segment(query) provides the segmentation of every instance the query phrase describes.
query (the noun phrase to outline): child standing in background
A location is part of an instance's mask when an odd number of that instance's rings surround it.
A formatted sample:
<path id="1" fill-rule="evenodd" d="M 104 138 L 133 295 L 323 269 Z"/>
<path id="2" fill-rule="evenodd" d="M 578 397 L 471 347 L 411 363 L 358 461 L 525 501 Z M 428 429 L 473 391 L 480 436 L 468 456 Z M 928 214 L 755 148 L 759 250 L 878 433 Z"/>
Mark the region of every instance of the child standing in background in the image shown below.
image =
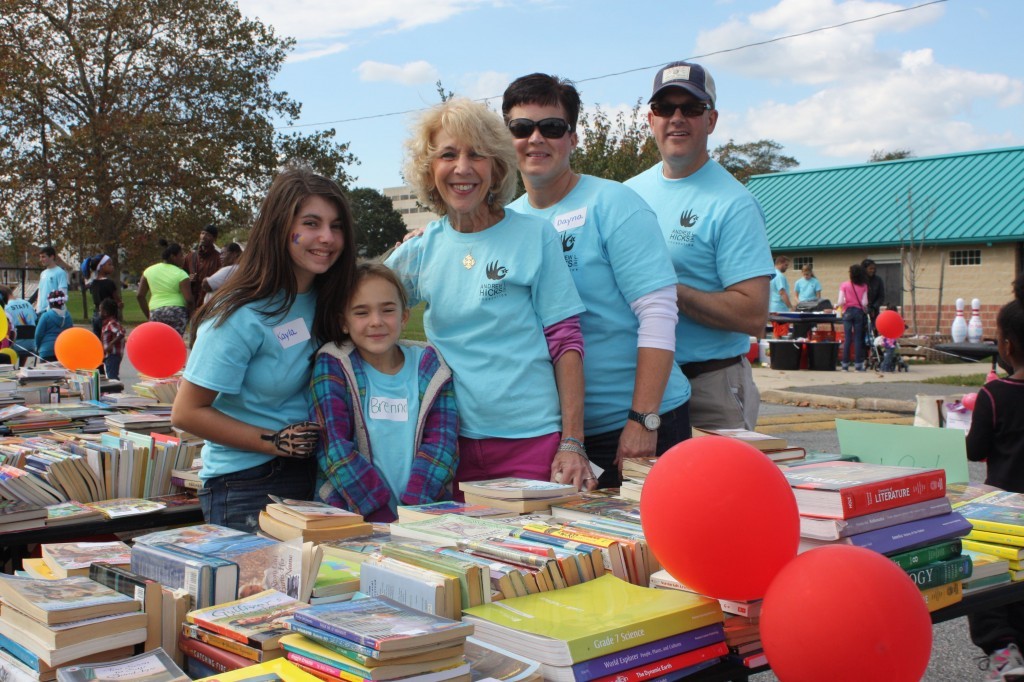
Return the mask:
<path id="1" fill-rule="evenodd" d="M 1024 493 L 1024 276 L 1014 282 L 1015 298 L 1000 309 L 996 322 L 997 348 L 1003 363 L 1013 368 L 1009 377 L 988 382 L 978 393 L 967 438 L 967 458 L 972 461 L 987 461 L 987 475 L 985 483 L 1013 492 Z M 1021 653 L 1024 642 L 1024 602 L 1017 602 L 968 615 L 971 640 L 989 655 L 989 680 L 1024 679 L 1024 658 Z"/>
<path id="2" fill-rule="evenodd" d="M 458 462 L 456 451 L 458 424 L 451 371 L 434 347 L 398 340 L 409 316 L 406 292 L 395 274 L 383 265 L 365 264 L 357 268 L 355 285 L 344 310 L 344 331 L 349 337 L 345 344 L 326 344 L 318 353 L 313 369 L 311 419 L 324 426 L 325 434 L 317 453 L 317 497 L 324 502 L 356 512 L 374 521 L 395 520 L 397 505 L 414 505 L 452 498 L 451 484 Z"/>
<path id="3" fill-rule="evenodd" d="M 119 371 L 125 349 L 126 335 L 125 329 L 118 319 L 119 304 L 112 298 L 105 298 L 100 303 L 98 308 L 101 326 L 101 339 L 104 352 L 104 366 L 106 377 L 112 380 L 119 380 Z"/>

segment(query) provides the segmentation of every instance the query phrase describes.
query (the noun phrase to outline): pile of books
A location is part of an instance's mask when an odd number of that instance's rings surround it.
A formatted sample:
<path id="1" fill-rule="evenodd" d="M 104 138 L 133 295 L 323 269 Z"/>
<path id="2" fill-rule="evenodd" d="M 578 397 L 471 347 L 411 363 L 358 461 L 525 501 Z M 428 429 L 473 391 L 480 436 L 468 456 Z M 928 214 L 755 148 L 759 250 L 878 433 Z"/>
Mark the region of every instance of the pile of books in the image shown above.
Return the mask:
<path id="1" fill-rule="evenodd" d="M 380 596 L 316 606 L 295 611 L 286 624 L 294 632 L 280 639 L 288 660 L 304 670 L 323 680 L 392 680 L 404 682 L 470 682 L 470 665 L 464 659 L 466 639 L 475 630 L 471 624 L 418 611 Z"/>
<path id="2" fill-rule="evenodd" d="M 465 498 L 465 502 L 503 509 L 519 513 L 547 512 L 552 504 L 579 499 L 575 485 L 508 477 L 483 481 L 460 482 L 459 487 Z"/>
<path id="3" fill-rule="evenodd" d="M 131 549 L 126 543 L 117 541 L 107 542 L 84 542 L 50 543 L 40 545 L 41 558 L 54 578 L 66 578 L 74 576 L 88 576 L 92 564 L 98 562 L 126 566 L 130 564 L 131 556 Z"/>
<path id="4" fill-rule="evenodd" d="M 259 519 L 260 531 L 267 536 L 279 540 L 289 540 L 295 538 L 300 538 L 305 541 L 321 542 L 349 538 L 369 534 L 372 530 L 370 524 L 365 522 L 361 515 L 323 503 L 314 501 L 299 501 L 270 496 L 273 501 L 260 514 Z"/>
<path id="5" fill-rule="evenodd" d="M 954 503 L 954 508 L 972 523 L 973 528 L 963 541 L 964 547 L 974 560 L 975 571 L 965 589 L 977 590 L 1004 583 L 999 568 L 1005 561 L 1005 575 L 1012 581 L 1024 580 L 1024 494 L 995 490 L 981 495 L 965 502 Z"/>
<path id="6" fill-rule="evenodd" d="M 147 639 L 147 619 L 136 600 L 85 577 L 79 576 L 55 580 L 45 580 L 0 574 L 0 658 L 34 680 L 52 680 L 57 667 L 82 660 L 101 661 L 117 660 L 134 654 L 134 645 Z"/>
<path id="7" fill-rule="evenodd" d="M 962 600 L 962 581 L 971 577 L 972 561 L 963 555 L 961 538 L 971 532 L 971 523 L 952 508 L 945 496 L 945 472 L 941 469 L 925 469 L 856 462 L 832 461 L 782 469 L 792 487 L 800 513 L 801 551 L 825 545 L 841 543 L 867 548 L 888 556 L 904 569 L 919 588 L 931 612 Z"/>
<path id="8" fill-rule="evenodd" d="M 0 499 L 0 533 L 12 532 L 16 531 L 42 527 L 46 524 L 47 512 L 46 507 L 18 500 Z"/>
<path id="9" fill-rule="evenodd" d="M 403 523 L 414 521 L 424 520 L 451 513 L 485 519 L 492 519 L 505 518 L 517 515 L 517 512 L 481 504 L 450 500 L 423 504 L 399 506 L 397 510 L 398 522 Z"/>
<path id="10" fill-rule="evenodd" d="M 772 460 L 779 463 L 800 460 L 807 456 L 806 450 L 801 447 L 790 447 L 786 439 L 746 429 L 707 429 L 693 428 L 693 437 L 699 437 L 713 435 L 731 438 L 748 444 L 759 450 Z"/>
<path id="11" fill-rule="evenodd" d="M 643 457 L 641 458 L 624 458 L 622 469 L 622 481 L 619 488 L 619 497 L 627 500 L 639 502 L 644 482 L 658 459 L 653 457 Z"/>
<path id="12" fill-rule="evenodd" d="M 185 657 L 189 675 L 195 679 L 242 668 L 283 656 L 280 640 L 289 632 L 284 620 L 299 610 L 311 607 L 276 590 L 267 590 L 241 599 L 232 599 L 211 607 L 190 611 L 182 628 L 179 646 Z"/>
<path id="13" fill-rule="evenodd" d="M 92 682 L 96 680 L 120 680 L 127 682 L 190 682 L 190 679 L 165 651 L 159 649 L 111 663 L 85 663 L 62 667 L 57 670 L 57 682 Z"/>
<path id="14" fill-rule="evenodd" d="M 593 581 L 542 595 L 532 595 L 468 609 L 462 620 L 474 626 L 476 638 L 538 661 L 542 664 L 544 679 L 559 682 L 630 681 L 659 678 L 666 675 L 682 676 L 715 664 L 728 652 L 724 639 L 722 610 L 716 601 L 685 592 L 660 590 L 632 585 L 607 574 Z"/>

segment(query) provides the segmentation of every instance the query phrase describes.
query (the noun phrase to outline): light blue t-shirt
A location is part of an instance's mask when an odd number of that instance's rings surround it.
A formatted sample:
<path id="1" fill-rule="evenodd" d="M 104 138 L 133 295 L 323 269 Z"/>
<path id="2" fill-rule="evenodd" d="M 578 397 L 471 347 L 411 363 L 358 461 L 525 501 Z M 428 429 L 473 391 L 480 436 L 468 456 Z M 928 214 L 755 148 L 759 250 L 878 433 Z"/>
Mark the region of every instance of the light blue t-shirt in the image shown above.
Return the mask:
<path id="1" fill-rule="evenodd" d="M 563 258 L 559 236 L 547 221 L 506 210 L 505 218 L 493 226 L 478 233 L 461 233 L 452 228 L 447 217 L 429 224 L 421 236 L 403 243 L 385 262 L 399 275 L 410 296 L 410 304 L 425 301 L 424 327 L 429 342 L 441 353 L 452 370 L 460 419 L 460 436 L 474 438 L 526 438 L 557 432 L 561 430 L 561 415 L 552 362 L 542 329 L 585 310 Z"/>
<path id="2" fill-rule="evenodd" d="M 269 318 L 258 311 L 274 307 L 273 303 L 255 302 L 241 307 L 219 325 L 208 319 L 200 327 L 183 376 L 193 384 L 218 392 L 212 407 L 238 420 L 274 432 L 289 424 L 307 420 L 309 413 L 309 388 L 313 356 L 317 346 L 311 335 L 317 298 L 315 290 L 298 295 L 286 315 Z M 258 466 L 270 460 L 271 456 L 231 448 L 209 440 L 203 451 L 203 467 L 199 476 L 204 480 Z"/>
<path id="3" fill-rule="evenodd" d="M 638 320 L 630 306 L 631 302 L 658 289 L 676 284 L 675 275 L 654 214 L 636 193 L 616 182 L 583 175 L 567 196 L 553 206 L 543 209 L 532 208 L 525 194 L 508 206 L 524 214 L 539 216 L 551 222 L 560 235 L 563 254 L 586 310 L 580 317 L 585 346 L 585 434 L 589 436 L 623 428 L 632 400 L 636 373 Z M 673 366 L 659 411 L 663 413 L 679 406 L 690 398 L 689 383 L 677 366 Z"/>
<path id="4" fill-rule="evenodd" d="M 769 312 L 788 312 L 790 309 L 783 300 L 781 292 L 785 291 L 788 298 L 789 292 L 789 288 L 788 281 L 784 273 L 776 269 L 773 277 L 770 283 L 770 289 Z"/>
<path id="5" fill-rule="evenodd" d="M 656 213 L 676 271 L 678 282 L 702 291 L 719 292 L 741 281 L 773 274 L 774 268 L 766 233 L 763 212 L 752 194 L 712 158 L 697 171 L 686 178 L 671 180 L 664 178 L 661 162 L 624 183 L 640 194 Z M 677 331 L 676 360 L 681 363 L 728 358 L 747 353 L 751 345 L 747 332 L 732 332 L 706 327 L 680 313 Z"/>
<path id="6" fill-rule="evenodd" d="M 396 375 L 383 374 L 365 362 L 363 366 L 366 374 L 367 386 L 362 398 L 362 407 L 375 469 L 379 472 L 391 491 L 390 508 L 396 513 L 400 498 L 407 488 L 411 472 L 419 411 L 419 379 L 417 369 L 425 347 L 398 346 L 404 354 L 405 363 Z"/>
<path id="7" fill-rule="evenodd" d="M 55 266 L 42 270 L 39 280 L 38 293 L 36 301 L 36 309 L 40 314 L 49 308 L 48 296 L 51 292 L 59 289 L 67 293 L 69 289 L 67 273 L 60 266 Z"/>
<path id="8" fill-rule="evenodd" d="M 799 301 L 811 300 L 820 297 L 821 291 L 821 286 L 819 281 L 816 277 L 806 278 L 801 276 L 794 284 L 793 288 L 797 296 Z"/>

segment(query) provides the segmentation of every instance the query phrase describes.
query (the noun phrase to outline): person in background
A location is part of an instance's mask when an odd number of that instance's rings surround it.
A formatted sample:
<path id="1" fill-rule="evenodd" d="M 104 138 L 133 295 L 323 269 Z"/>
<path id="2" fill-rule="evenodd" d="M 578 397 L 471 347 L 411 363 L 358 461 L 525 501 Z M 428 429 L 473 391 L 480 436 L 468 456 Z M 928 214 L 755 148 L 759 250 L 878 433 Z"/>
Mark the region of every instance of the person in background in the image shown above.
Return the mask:
<path id="1" fill-rule="evenodd" d="M 814 276 L 812 264 L 806 264 L 801 269 L 802 277 L 795 282 L 793 287 L 795 299 L 796 304 L 803 303 L 806 305 L 811 305 L 817 302 L 821 298 L 822 289 L 819 280 Z"/>
<path id="2" fill-rule="evenodd" d="M 585 449 L 589 458 L 603 470 L 597 487 L 618 487 L 622 458 L 656 456 L 691 435 L 688 412 L 689 384 L 674 361 L 677 315 L 674 272 L 656 217 L 637 194 L 619 183 L 573 172 L 569 157 L 577 143 L 576 127 L 581 97 L 571 82 L 549 75 L 537 73 L 517 78 L 505 91 L 501 110 L 512 136 L 526 193 L 508 206 L 513 210 L 546 219 L 560 232 L 563 254 L 586 309 L 579 317 L 586 352 L 584 414 Z"/>
<path id="3" fill-rule="evenodd" d="M 56 361 L 55 348 L 55 342 L 60 333 L 74 326 L 71 315 L 66 311 L 67 293 L 57 288 L 48 294 L 48 307 L 38 319 L 34 338 L 37 355 L 45 361 Z"/>
<path id="4" fill-rule="evenodd" d="M 57 263 L 57 257 L 55 249 L 51 246 L 40 248 L 39 259 L 43 269 L 39 277 L 39 284 L 36 294 L 36 312 L 41 315 L 49 306 L 49 293 L 59 290 L 64 292 L 66 302 L 66 295 L 69 290 L 69 284 L 67 272 Z"/>
<path id="5" fill-rule="evenodd" d="M 750 347 L 750 337 L 762 337 L 768 316 L 769 279 L 774 273 L 762 210 L 754 196 L 708 154 L 707 142 L 718 120 L 715 83 L 709 72 L 698 64 L 677 61 L 659 70 L 655 78 L 648 119 L 662 161 L 624 183 L 638 192 L 656 212 L 676 272 L 678 317 L 675 358 L 691 385 L 689 416 L 693 427 L 755 429 L 760 399 L 746 355 Z"/>
<path id="6" fill-rule="evenodd" d="M 126 337 L 125 327 L 118 320 L 119 308 L 115 300 L 109 297 L 102 300 L 99 306 L 99 310 L 102 324 L 100 337 L 104 352 L 104 370 L 107 378 L 113 380 L 119 380 L 119 372 L 124 352 Z"/>
<path id="7" fill-rule="evenodd" d="M 848 371 L 852 354 L 856 371 L 866 371 L 865 363 L 866 347 L 866 324 L 867 320 L 866 309 L 868 297 L 865 270 L 860 264 L 852 264 L 849 269 L 849 279 L 840 285 L 836 305 L 842 308 L 842 315 L 844 331 L 844 341 L 842 351 L 841 364 L 843 371 Z"/>
<path id="8" fill-rule="evenodd" d="M 97 337 L 101 336 L 102 323 L 100 309 L 101 302 L 108 298 L 113 299 L 118 310 L 123 308 L 120 287 L 116 281 L 110 278 L 114 270 L 114 263 L 106 253 L 89 258 L 88 270 L 92 277 L 88 285 L 94 305 L 94 314 L 92 320 L 92 328 Z"/>
<path id="9" fill-rule="evenodd" d="M 344 311 L 344 330 L 349 338 L 344 344 L 326 343 L 318 352 L 313 371 L 310 419 L 324 426 L 324 437 L 317 451 L 317 499 L 349 510 L 375 521 L 395 521 L 398 505 L 414 505 L 452 499 L 452 483 L 457 465 L 458 418 L 451 371 L 433 346 L 398 340 L 409 317 L 407 296 L 395 273 L 379 263 L 358 266 L 354 288 Z"/>
<path id="10" fill-rule="evenodd" d="M 426 227 L 422 235 L 402 243 L 385 262 L 398 274 L 413 304 L 425 300 L 424 328 L 428 339 L 441 353 L 453 371 L 460 419 L 458 481 L 484 480 L 508 476 L 568 483 L 580 489 L 593 489 L 596 483 L 583 446 L 583 345 L 578 316 L 584 309 L 564 260 L 558 234 L 549 222 L 504 209 L 516 189 L 516 152 L 503 120 L 483 104 L 455 97 L 427 111 L 418 121 L 408 142 L 404 176 L 415 189 L 420 201 L 443 217 Z"/>
<path id="11" fill-rule="evenodd" d="M 202 280 L 202 289 L 206 292 L 210 292 L 215 291 L 221 287 L 231 274 L 237 268 L 237 264 L 242 252 L 241 246 L 235 242 L 231 242 L 224 247 L 220 253 L 220 258 L 222 266 L 214 274 L 207 277 Z"/>
<path id="12" fill-rule="evenodd" d="M 871 329 L 875 329 L 875 321 L 885 301 L 885 289 L 884 282 L 881 277 L 876 274 L 877 270 L 877 264 L 871 259 L 864 259 L 861 264 L 865 272 L 868 294 L 867 304 L 865 310 L 871 325 Z"/>
<path id="13" fill-rule="evenodd" d="M 12 347 L 18 355 L 19 364 L 23 365 L 29 357 L 35 353 L 36 349 L 34 337 L 34 333 L 38 318 L 33 305 L 24 299 L 14 297 L 11 289 L 6 286 L 0 286 L 0 293 L 4 300 L 4 311 L 8 318 L 9 326 L 13 332 L 12 341 Z M 19 328 L 26 333 L 19 335 Z"/>
<path id="14" fill-rule="evenodd" d="M 172 424 L 205 439 L 199 497 L 205 521 L 249 532 L 257 530 L 259 513 L 268 503 L 268 493 L 299 500 L 313 500 L 316 449 L 323 428 L 309 421 L 309 387 L 315 350 L 325 342 L 344 342 L 342 311 L 353 282 L 356 248 L 351 212 L 338 184 L 302 168 L 286 170 L 275 178 L 262 203 L 230 287 L 221 287 L 196 314 L 193 332 L 195 339 L 172 410 Z"/>
<path id="15" fill-rule="evenodd" d="M 775 272 L 770 285 L 769 313 L 782 313 L 791 311 L 794 307 L 790 300 L 788 280 L 785 275 L 790 263 L 788 256 L 779 255 L 774 259 Z M 772 321 L 774 338 L 779 339 L 788 335 L 790 331 L 790 322 Z"/>
<path id="16" fill-rule="evenodd" d="M 222 266 L 221 255 L 215 244 L 219 231 L 218 227 L 211 223 L 202 228 L 197 247 L 187 256 L 185 269 L 188 273 L 195 309 L 199 308 L 205 300 L 206 291 L 202 286 L 203 281 L 217 272 Z"/>
<path id="17" fill-rule="evenodd" d="M 142 312 L 148 320 L 166 323 L 184 337 L 193 304 L 192 292 L 188 274 L 184 269 L 186 255 L 179 243 L 169 243 L 161 238 L 159 244 L 164 247 L 162 254 L 162 261 L 145 269 L 142 274 L 136 294 Z"/>
<path id="18" fill-rule="evenodd" d="M 966 441 L 968 460 L 988 462 L 985 483 L 1011 492 L 1024 493 L 1024 277 L 1019 277 L 1013 284 L 1014 298 L 1000 309 L 996 321 L 996 337 L 998 353 L 1003 364 L 1012 368 L 1009 376 L 989 382 L 978 392 Z M 1005 605 L 974 612 L 967 616 L 971 640 L 989 656 L 988 680 L 1024 679 L 1024 658 L 1021 653 L 1024 642 L 1024 602 L 1017 601 Z"/>

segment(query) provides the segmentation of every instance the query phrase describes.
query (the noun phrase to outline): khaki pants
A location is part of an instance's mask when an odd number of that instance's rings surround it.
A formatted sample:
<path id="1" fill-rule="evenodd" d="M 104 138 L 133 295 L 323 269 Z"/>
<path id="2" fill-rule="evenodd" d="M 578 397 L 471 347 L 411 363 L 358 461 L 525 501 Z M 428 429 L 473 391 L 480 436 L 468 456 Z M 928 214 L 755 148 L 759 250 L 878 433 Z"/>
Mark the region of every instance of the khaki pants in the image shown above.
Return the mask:
<path id="1" fill-rule="evenodd" d="M 740 362 L 719 370 L 704 373 L 690 380 L 691 396 L 689 403 L 690 421 L 693 427 L 720 429 L 744 429 L 753 430 L 756 425 L 761 395 L 753 381 L 751 368 L 748 360 L 744 357 Z"/>

